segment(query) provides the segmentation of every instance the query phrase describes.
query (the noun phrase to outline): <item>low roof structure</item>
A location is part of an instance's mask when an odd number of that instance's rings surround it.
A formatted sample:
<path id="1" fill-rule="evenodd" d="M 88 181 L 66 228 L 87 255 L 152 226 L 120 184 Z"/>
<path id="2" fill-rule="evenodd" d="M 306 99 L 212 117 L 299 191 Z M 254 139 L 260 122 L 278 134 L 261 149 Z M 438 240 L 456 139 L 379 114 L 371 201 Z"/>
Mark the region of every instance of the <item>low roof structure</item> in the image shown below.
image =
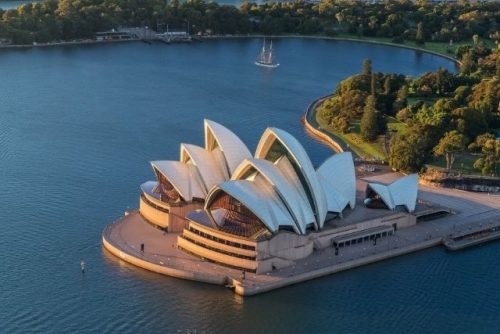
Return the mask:
<path id="1" fill-rule="evenodd" d="M 271 232 L 277 232 L 282 227 L 288 226 L 294 228 L 293 220 L 289 212 L 283 203 L 269 185 L 261 179 L 252 181 L 244 180 L 237 180 L 222 183 L 212 190 L 208 196 L 205 204 L 205 208 L 212 216 L 216 224 L 224 224 L 222 217 L 215 217 L 211 211 L 213 202 L 221 191 L 225 193 L 238 201 L 254 214 Z M 296 233 L 301 233 L 297 229 Z"/>
<path id="2" fill-rule="evenodd" d="M 166 178 L 167 178 L 182 198 L 186 201 L 192 200 L 194 198 L 205 198 L 207 191 L 200 177 L 196 166 L 176 161 L 152 161 L 151 165 L 153 169 L 162 174 Z"/>
<path id="3" fill-rule="evenodd" d="M 394 210 L 396 207 L 401 205 L 406 207 L 409 212 L 413 212 L 415 210 L 418 192 L 418 174 L 410 174 L 399 179 L 388 185 L 377 183 L 368 183 L 367 188 L 367 195 L 371 192 L 378 194 L 380 198 L 386 205 L 389 209 Z"/>

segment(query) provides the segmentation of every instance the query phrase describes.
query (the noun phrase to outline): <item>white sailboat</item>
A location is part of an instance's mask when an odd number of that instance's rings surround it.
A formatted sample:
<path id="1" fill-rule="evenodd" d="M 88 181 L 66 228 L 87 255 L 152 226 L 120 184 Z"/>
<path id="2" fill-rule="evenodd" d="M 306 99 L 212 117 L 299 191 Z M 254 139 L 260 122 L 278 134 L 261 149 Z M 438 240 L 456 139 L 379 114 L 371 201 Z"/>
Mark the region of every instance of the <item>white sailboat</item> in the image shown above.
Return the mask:
<path id="1" fill-rule="evenodd" d="M 265 40 L 264 40 L 262 48 L 256 61 L 255 60 L 255 65 L 268 68 L 276 68 L 281 64 L 277 63 L 273 63 L 273 54 L 272 41 L 271 41 L 269 49 L 266 48 L 266 44 Z"/>

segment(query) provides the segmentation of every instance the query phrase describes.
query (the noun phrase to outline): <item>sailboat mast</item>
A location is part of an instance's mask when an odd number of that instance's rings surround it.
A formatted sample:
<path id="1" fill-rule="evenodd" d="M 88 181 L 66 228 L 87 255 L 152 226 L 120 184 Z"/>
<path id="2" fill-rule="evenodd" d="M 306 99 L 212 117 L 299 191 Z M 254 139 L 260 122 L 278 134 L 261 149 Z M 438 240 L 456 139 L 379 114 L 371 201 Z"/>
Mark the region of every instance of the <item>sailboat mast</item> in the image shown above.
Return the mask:
<path id="1" fill-rule="evenodd" d="M 271 64 L 272 64 L 272 41 L 271 41 L 269 50 L 268 63 Z"/>
<path id="2" fill-rule="evenodd" d="M 261 66 L 272 68 L 275 68 L 279 66 L 279 64 L 273 64 L 273 45 L 272 40 L 270 41 L 269 46 L 269 48 L 266 44 L 266 39 L 263 40 L 263 45 L 260 53 L 259 54 L 258 58 L 255 63 L 256 65 Z"/>
<path id="3" fill-rule="evenodd" d="M 266 53 L 266 49 L 265 47 L 266 43 L 264 38 L 263 43 L 263 44 L 261 52 L 259 57 L 259 61 L 264 62 L 266 57 L 265 55 Z"/>

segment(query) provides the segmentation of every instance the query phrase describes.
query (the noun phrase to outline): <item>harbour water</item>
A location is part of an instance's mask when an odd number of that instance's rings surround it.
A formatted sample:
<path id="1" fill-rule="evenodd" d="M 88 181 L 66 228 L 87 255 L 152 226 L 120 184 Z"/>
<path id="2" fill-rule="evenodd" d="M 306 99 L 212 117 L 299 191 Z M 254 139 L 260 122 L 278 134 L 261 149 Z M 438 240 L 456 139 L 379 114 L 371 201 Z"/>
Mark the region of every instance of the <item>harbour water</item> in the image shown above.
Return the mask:
<path id="1" fill-rule="evenodd" d="M 18 7 L 26 3 L 29 3 L 36 2 L 38 1 L 33 1 L 15 0 L 1 0 L 0 3 L 0 9 L 4 9 L 4 10 L 17 8 Z"/>
<path id="2" fill-rule="evenodd" d="M 294 39 L 276 40 L 273 45 L 281 66 L 275 70 L 260 69 L 253 64 L 262 41 L 252 39 L 216 41 L 179 45 L 132 43 L 0 51 L 0 221 L 2 229 L 0 233 L 0 332 L 13 333 L 117 332 L 122 333 L 166 332 L 195 333 L 319 333 L 324 332 L 405 333 L 440 332 L 497 333 L 500 325 L 500 271 L 497 266 L 500 243 L 489 244 L 463 252 L 450 253 L 438 248 L 327 277 L 244 300 L 226 288 L 179 280 L 147 272 L 119 261 L 101 248 L 100 235 L 105 226 L 122 215 L 124 210 L 138 206 L 139 183 L 154 178 L 147 162 L 156 159 L 177 159 L 180 141 L 202 145 L 203 117 L 220 122 L 236 132 L 253 150 L 266 126 L 281 127 L 298 137 L 317 165 L 332 152 L 305 136 L 300 118 L 309 102 L 332 91 L 339 80 L 360 70 L 363 58 L 371 57 L 375 71 L 393 71 L 413 75 L 443 67 L 453 70 L 455 66 L 444 58 L 403 49 L 348 42 Z M 79 272 L 82 259 L 85 263 L 86 274 Z"/>

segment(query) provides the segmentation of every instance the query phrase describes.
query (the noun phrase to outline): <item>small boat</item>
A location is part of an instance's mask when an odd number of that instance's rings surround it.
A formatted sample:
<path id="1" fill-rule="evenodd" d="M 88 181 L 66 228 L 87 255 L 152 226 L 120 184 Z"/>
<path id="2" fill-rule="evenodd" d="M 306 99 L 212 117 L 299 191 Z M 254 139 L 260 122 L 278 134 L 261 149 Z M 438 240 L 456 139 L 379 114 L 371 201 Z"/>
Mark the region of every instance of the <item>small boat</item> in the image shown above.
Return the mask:
<path id="1" fill-rule="evenodd" d="M 266 48 L 266 41 L 264 40 L 262 48 L 260 53 L 256 61 L 255 60 L 255 65 L 268 68 L 276 68 L 281 64 L 277 63 L 273 63 L 273 54 L 272 41 L 271 41 L 269 49 Z"/>

